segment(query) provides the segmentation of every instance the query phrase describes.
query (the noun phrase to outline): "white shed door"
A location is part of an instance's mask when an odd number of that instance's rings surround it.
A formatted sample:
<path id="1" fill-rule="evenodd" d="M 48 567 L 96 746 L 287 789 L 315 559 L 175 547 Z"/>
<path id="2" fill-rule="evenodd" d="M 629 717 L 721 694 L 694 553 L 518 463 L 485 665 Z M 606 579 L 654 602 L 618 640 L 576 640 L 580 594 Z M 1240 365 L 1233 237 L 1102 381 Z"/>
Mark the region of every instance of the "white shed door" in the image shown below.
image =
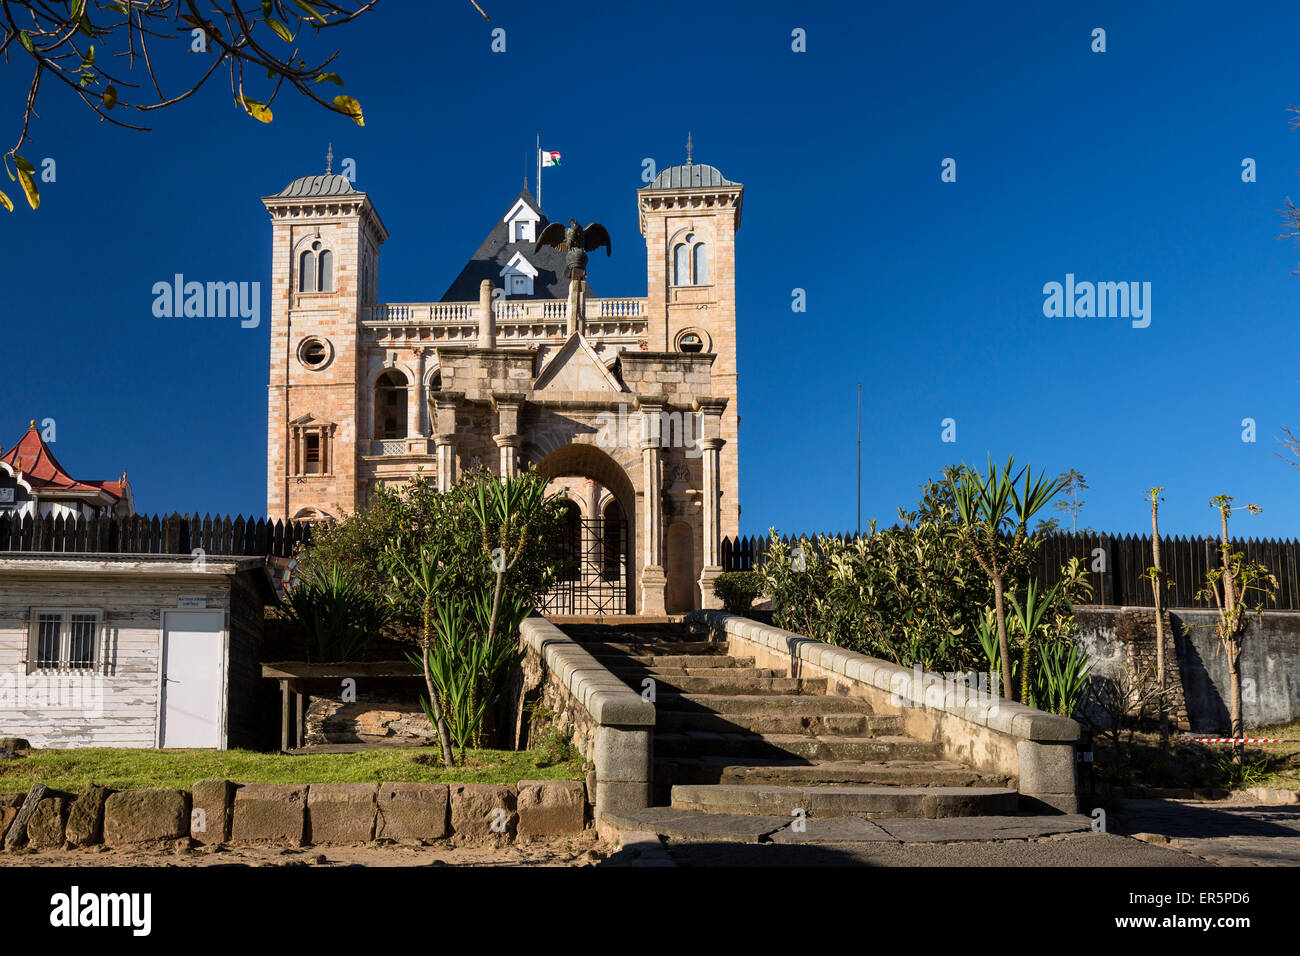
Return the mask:
<path id="1" fill-rule="evenodd" d="M 223 613 L 219 611 L 165 611 L 164 615 L 162 700 L 160 742 L 163 748 L 221 748 L 221 730 L 223 671 Z"/>

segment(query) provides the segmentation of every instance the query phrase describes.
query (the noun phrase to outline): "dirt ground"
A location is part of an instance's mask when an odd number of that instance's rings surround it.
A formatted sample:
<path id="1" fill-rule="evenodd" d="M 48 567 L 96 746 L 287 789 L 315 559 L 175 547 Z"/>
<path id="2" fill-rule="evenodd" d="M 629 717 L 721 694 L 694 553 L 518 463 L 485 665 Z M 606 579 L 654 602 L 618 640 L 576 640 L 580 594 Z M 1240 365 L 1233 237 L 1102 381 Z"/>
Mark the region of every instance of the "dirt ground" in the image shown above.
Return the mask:
<path id="1" fill-rule="evenodd" d="M 399 867 L 440 866 L 527 866 L 589 866 L 601 862 L 615 850 L 591 834 L 580 838 L 536 844 L 510 845 L 501 848 L 437 845 L 376 844 L 352 846 L 317 846 L 298 848 L 247 847 L 179 849 L 171 846 L 148 849 L 109 849 L 100 847 L 68 850 L 41 850 L 0 854 L 0 867 L 64 866 L 73 867 L 113 867 L 306 866 L 329 867 L 369 866 Z"/>

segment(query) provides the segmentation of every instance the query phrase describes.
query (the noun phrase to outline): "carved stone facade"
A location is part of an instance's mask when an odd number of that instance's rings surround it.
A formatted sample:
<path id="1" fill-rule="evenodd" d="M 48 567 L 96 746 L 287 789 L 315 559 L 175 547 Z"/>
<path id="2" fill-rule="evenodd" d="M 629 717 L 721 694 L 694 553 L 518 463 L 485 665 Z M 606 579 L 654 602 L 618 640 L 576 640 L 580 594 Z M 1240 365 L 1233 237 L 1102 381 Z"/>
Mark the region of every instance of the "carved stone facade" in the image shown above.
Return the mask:
<path id="1" fill-rule="evenodd" d="M 626 612 L 655 615 L 717 605 L 710 582 L 720 571 L 720 538 L 739 533 L 735 292 L 735 235 L 740 223 L 743 185 L 726 180 L 714 167 L 689 164 L 667 168 L 638 192 L 639 228 L 646 241 L 647 295 L 605 299 L 588 290 L 573 315 L 551 250 L 534 251 L 533 239 L 549 222 L 525 187 L 439 302 L 377 304 L 378 251 L 388 234 L 369 197 L 341 176 L 304 177 L 264 200 L 273 221 L 272 321 L 268 415 L 268 515 L 279 518 L 337 517 L 363 506 L 372 487 L 404 483 L 420 471 L 444 489 L 477 464 L 503 475 L 536 466 L 586 521 L 626 526 Z M 464 300 L 473 282 L 478 282 L 478 300 Z"/>

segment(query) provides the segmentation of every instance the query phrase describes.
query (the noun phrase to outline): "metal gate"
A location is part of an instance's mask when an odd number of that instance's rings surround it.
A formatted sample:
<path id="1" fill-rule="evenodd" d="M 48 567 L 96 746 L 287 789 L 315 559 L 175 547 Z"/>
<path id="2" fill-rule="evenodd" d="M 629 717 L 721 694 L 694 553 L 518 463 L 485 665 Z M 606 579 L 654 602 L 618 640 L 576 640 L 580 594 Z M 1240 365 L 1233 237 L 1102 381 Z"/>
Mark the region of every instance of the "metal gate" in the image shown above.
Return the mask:
<path id="1" fill-rule="evenodd" d="M 542 598 L 538 611 L 552 615 L 616 615 L 628 613 L 628 524 L 626 520 L 576 518 L 569 522 L 555 548 L 555 559 L 560 569 L 556 583 Z"/>

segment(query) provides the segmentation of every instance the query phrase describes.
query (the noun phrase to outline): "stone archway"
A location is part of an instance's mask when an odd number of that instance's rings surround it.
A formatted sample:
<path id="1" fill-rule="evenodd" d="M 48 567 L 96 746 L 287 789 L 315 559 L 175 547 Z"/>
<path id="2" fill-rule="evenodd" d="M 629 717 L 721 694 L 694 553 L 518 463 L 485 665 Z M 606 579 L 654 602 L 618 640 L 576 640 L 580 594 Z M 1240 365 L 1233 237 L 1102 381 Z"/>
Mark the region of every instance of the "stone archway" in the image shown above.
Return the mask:
<path id="1" fill-rule="evenodd" d="M 590 513 L 584 521 L 586 547 L 592 551 L 593 580 L 588 583 L 605 591 L 614 590 L 621 592 L 617 613 L 635 614 L 638 570 L 636 538 L 636 494 L 634 485 L 621 465 L 600 448 L 585 444 L 569 444 L 547 452 L 535 465 L 536 471 L 549 481 L 568 478 L 586 479 L 596 484 L 591 507 L 582 511 Z M 617 505 L 615 509 L 599 505 L 606 498 Z M 611 574 L 611 567 L 620 565 L 625 570 Z"/>

